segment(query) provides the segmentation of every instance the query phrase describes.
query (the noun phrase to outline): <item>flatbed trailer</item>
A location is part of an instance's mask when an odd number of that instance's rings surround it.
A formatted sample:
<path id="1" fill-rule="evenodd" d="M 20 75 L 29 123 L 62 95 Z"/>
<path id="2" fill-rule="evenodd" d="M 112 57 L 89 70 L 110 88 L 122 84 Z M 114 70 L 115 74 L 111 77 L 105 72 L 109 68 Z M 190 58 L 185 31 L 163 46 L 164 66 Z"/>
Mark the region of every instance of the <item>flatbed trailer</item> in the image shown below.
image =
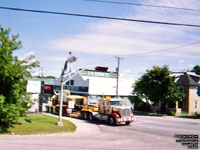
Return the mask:
<path id="1" fill-rule="evenodd" d="M 128 125 L 135 120 L 135 118 L 132 112 L 131 107 L 124 103 L 123 99 L 117 98 L 103 98 L 98 100 L 98 104 L 94 105 L 88 104 L 88 101 L 86 97 L 77 95 L 71 95 L 69 90 L 64 90 L 65 94 L 65 97 L 63 103 L 63 110 L 62 114 L 66 116 L 68 116 L 76 118 L 83 118 L 83 119 L 92 121 L 95 120 L 103 120 L 107 122 L 111 125 L 115 125 L 117 124 L 124 123 Z M 59 94 L 57 94 L 52 97 L 51 102 L 52 100 L 52 105 L 46 105 L 47 109 L 51 109 L 54 114 L 59 114 L 59 110 L 60 106 L 59 101 Z M 69 108 L 69 102 L 72 101 L 74 106 L 72 107 L 74 108 Z"/>

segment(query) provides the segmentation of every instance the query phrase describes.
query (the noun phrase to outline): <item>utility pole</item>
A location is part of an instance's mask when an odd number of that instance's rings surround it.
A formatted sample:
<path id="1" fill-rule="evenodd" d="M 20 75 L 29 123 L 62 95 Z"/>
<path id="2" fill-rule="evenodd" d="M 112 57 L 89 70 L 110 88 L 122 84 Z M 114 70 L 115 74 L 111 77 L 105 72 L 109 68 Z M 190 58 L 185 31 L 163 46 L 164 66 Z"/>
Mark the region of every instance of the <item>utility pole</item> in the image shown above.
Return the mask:
<path id="1" fill-rule="evenodd" d="M 118 93 L 119 85 L 119 79 L 120 65 L 120 59 L 124 59 L 118 56 L 115 56 L 115 57 L 117 60 L 118 65 L 117 70 L 117 79 L 116 92 L 117 99 L 119 96 L 119 91 Z"/>

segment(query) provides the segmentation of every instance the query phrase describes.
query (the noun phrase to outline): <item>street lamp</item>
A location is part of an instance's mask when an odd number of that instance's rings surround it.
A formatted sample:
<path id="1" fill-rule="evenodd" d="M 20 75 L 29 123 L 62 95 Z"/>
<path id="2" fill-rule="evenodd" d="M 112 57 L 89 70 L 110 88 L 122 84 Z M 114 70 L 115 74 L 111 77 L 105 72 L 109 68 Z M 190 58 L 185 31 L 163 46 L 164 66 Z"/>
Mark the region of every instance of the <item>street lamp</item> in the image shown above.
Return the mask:
<path id="1" fill-rule="evenodd" d="M 79 58 L 76 56 L 72 56 L 68 57 L 68 58 L 65 63 L 64 68 L 61 74 L 61 80 L 60 84 L 61 88 L 60 93 L 60 105 L 59 114 L 59 118 L 57 124 L 59 126 L 63 126 L 62 117 L 62 113 L 63 99 L 63 90 L 64 82 L 65 72 L 67 69 L 68 62 L 71 63 L 77 60 Z"/>

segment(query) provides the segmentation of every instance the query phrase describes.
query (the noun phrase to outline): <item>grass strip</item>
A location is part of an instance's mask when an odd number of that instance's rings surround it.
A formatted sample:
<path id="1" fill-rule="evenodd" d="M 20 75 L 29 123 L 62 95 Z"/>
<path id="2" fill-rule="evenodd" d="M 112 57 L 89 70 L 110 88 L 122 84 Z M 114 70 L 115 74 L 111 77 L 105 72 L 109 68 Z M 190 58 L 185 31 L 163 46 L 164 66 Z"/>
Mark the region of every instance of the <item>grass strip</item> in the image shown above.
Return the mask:
<path id="1" fill-rule="evenodd" d="M 12 127 L 8 128 L 7 132 L 2 132 L 0 128 L 0 134 L 7 134 L 23 135 L 42 134 L 56 133 L 65 132 L 73 132 L 76 130 L 76 126 L 72 123 L 70 121 L 64 120 L 63 121 L 64 126 L 63 127 L 57 126 L 57 124 L 58 118 L 53 117 L 45 115 L 28 115 L 28 116 L 20 118 L 19 123 L 14 124 Z"/>

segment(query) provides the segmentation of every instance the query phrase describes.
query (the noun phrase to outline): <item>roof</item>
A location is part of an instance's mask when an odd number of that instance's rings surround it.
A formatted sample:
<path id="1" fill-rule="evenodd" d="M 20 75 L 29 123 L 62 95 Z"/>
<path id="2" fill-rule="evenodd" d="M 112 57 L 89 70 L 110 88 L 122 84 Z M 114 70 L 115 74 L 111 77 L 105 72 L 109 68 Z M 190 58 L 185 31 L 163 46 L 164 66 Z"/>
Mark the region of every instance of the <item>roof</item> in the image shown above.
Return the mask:
<path id="1" fill-rule="evenodd" d="M 182 75 L 180 75 L 177 81 L 178 82 L 182 84 L 180 85 L 187 86 L 199 86 L 199 82 L 200 78 L 198 75 L 194 75 L 187 72 L 186 72 Z"/>
<path id="2" fill-rule="evenodd" d="M 27 80 L 34 81 L 44 81 L 46 85 L 47 84 L 53 85 L 55 80 L 56 79 L 48 78 L 42 78 L 34 77 L 32 78 L 27 78 Z"/>

